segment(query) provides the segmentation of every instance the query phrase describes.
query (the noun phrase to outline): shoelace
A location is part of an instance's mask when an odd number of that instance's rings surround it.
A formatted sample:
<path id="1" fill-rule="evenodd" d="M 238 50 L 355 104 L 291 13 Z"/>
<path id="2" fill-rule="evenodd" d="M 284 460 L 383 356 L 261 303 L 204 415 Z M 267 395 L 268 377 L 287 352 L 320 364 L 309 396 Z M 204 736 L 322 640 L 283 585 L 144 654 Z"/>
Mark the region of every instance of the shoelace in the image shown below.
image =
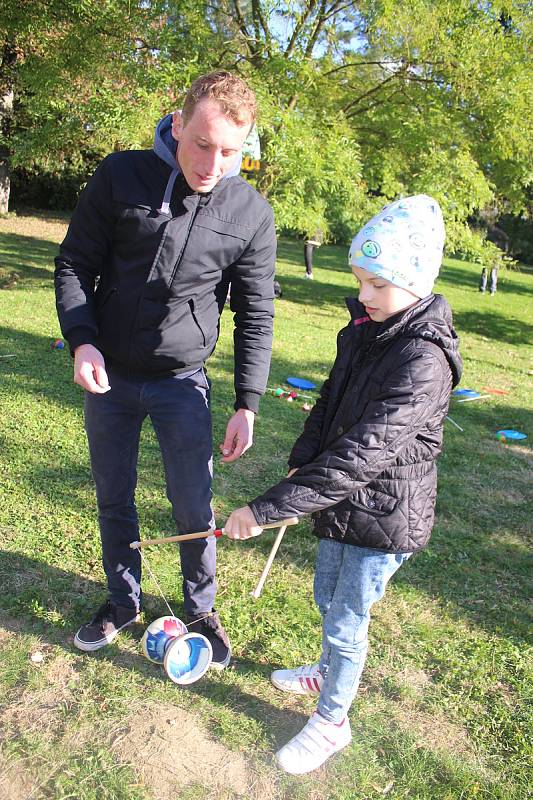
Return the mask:
<path id="1" fill-rule="evenodd" d="M 116 623 L 116 615 L 110 602 L 108 600 L 97 612 L 93 619 L 92 624 L 98 625 L 103 633 L 105 629 L 104 621 L 110 618 Z"/>

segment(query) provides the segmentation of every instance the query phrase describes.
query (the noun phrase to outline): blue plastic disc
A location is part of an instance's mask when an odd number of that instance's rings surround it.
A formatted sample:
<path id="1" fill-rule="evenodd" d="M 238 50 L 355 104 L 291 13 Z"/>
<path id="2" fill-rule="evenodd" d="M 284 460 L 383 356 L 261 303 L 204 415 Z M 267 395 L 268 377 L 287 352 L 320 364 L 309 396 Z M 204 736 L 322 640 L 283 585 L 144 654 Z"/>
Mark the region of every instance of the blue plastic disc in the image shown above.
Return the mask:
<path id="1" fill-rule="evenodd" d="M 311 390 L 316 388 L 316 385 L 310 381 L 302 378 L 294 377 L 287 377 L 287 383 L 292 386 L 299 389 L 304 390 Z"/>
<path id="2" fill-rule="evenodd" d="M 457 389 L 452 392 L 453 396 L 470 397 L 477 397 L 481 396 L 480 393 L 470 389 Z"/>
<path id="3" fill-rule="evenodd" d="M 527 435 L 521 432 L 511 429 L 503 429 L 496 432 L 496 437 L 505 437 L 505 439 L 520 440 L 526 439 Z"/>
<path id="4" fill-rule="evenodd" d="M 187 633 L 171 642 L 165 651 L 164 668 L 169 678 L 175 683 L 183 685 L 190 684 L 200 679 L 206 672 L 212 660 L 212 648 L 209 640 L 201 634 L 193 633 Z"/>

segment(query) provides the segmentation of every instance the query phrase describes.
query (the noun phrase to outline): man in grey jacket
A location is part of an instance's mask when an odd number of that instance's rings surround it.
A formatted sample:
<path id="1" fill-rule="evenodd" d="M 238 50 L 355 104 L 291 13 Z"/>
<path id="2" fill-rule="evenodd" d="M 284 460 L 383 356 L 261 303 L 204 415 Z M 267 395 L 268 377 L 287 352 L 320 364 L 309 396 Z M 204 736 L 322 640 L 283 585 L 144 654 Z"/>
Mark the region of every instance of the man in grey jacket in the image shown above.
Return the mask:
<path id="1" fill-rule="evenodd" d="M 256 116 L 255 96 L 238 76 L 221 71 L 197 78 L 187 94 L 182 111 L 164 118 L 158 126 L 154 150 L 114 153 L 103 160 L 83 192 L 56 261 L 56 299 L 62 331 L 74 356 L 74 379 L 85 391 L 85 420 L 97 497 L 104 566 L 110 595 L 91 620 L 77 631 L 74 642 L 79 649 L 92 652 L 110 643 L 121 629 L 136 621 L 142 606 L 140 555 L 128 545 L 139 537 L 135 495 L 139 441 L 142 422 L 148 415 L 157 435 L 164 463 L 167 490 L 178 532 L 185 533 L 214 527 L 211 505 L 212 455 L 210 388 L 203 365 L 216 346 L 220 316 L 229 283 L 235 323 L 235 412 L 229 421 L 221 449 L 223 462 L 236 461 L 252 444 L 254 415 L 266 386 L 271 351 L 276 240 L 271 206 L 238 174 L 242 147 Z M 189 626 L 209 637 L 213 648 L 213 666 L 223 669 L 231 658 L 229 642 L 215 610 L 215 542 L 214 537 L 180 545 L 185 610 Z"/>

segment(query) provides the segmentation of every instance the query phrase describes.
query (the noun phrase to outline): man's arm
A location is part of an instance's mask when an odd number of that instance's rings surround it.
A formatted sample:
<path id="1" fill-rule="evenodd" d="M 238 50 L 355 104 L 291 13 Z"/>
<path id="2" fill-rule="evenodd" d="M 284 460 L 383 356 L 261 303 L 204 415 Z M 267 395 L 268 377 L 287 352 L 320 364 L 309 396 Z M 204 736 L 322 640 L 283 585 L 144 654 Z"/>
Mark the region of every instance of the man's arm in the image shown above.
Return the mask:
<path id="1" fill-rule="evenodd" d="M 110 389 L 103 356 L 95 346 L 98 329 L 94 305 L 95 282 L 102 274 L 107 256 L 111 246 L 112 232 L 111 192 L 104 161 L 98 168 L 81 194 L 59 253 L 55 260 L 56 266 L 54 275 L 56 295 L 56 306 L 62 332 L 69 344 L 70 350 L 74 357 L 74 382 L 91 393 L 105 393 Z"/>
<path id="2" fill-rule="evenodd" d="M 223 454 L 222 461 L 228 462 L 234 461 L 252 445 L 254 417 L 258 410 L 260 398 L 266 388 L 271 356 L 274 308 L 274 290 L 273 286 L 276 254 L 276 237 L 272 212 L 269 206 L 266 215 L 240 260 L 232 266 L 230 307 L 234 314 L 234 381 L 236 397 L 236 412 L 229 421 L 224 441 L 220 448 Z"/>
<path id="3" fill-rule="evenodd" d="M 66 235 L 55 260 L 56 266 L 54 275 L 56 296 L 56 306 L 63 336 L 67 339 L 72 353 L 82 344 L 96 344 L 98 328 L 94 304 L 95 282 L 102 275 L 112 242 L 113 220 L 110 183 L 105 159 L 97 169 L 80 196 Z"/>

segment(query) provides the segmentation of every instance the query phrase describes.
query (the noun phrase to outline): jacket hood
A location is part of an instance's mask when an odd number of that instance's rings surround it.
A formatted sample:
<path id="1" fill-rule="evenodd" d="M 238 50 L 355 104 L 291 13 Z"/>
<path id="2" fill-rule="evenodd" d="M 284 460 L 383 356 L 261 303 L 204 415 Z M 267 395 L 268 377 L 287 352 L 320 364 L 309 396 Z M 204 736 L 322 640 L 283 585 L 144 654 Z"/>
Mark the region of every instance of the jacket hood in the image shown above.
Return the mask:
<path id="1" fill-rule="evenodd" d="M 449 304 L 441 294 L 431 294 L 403 312 L 376 326 L 376 340 L 383 342 L 400 333 L 404 336 L 411 338 L 420 338 L 434 343 L 444 352 L 452 373 L 452 380 L 454 388 L 459 382 L 462 371 L 462 361 L 459 351 L 459 339 L 453 327 L 452 313 Z M 354 323 L 364 322 L 368 320 L 364 306 L 355 298 L 347 298 L 347 304 Z"/>
<path id="2" fill-rule="evenodd" d="M 170 201 L 175 182 L 177 177 L 181 172 L 176 156 L 178 143 L 172 136 L 172 114 L 168 114 L 159 121 L 155 130 L 153 150 L 159 158 L 171 167 L 172 171 L 169 177 L 165 191 L 163 201 L 159 212 L 169 214 L 170 212 Z M 242 161 L 242 152 L 236 158 L 234 166 L 223 176 L 222 180 L 239 175 Z"/>

